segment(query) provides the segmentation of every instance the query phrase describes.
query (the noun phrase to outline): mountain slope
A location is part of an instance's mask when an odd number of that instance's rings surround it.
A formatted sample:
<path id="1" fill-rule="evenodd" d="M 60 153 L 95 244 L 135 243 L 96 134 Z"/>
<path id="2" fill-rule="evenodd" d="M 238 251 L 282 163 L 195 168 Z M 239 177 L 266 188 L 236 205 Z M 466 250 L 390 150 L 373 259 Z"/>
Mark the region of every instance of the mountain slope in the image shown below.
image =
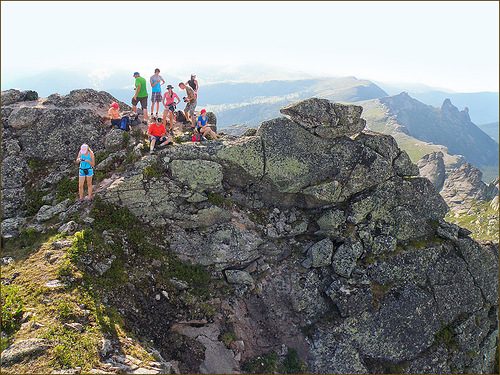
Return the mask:
<path id="1" fill-rule="evenodd" d="M 477 126 L 483 131 L 487 134 L 498 143 L 499 141 L 499 121 L 485 124 L 478 124 Z"/>
<path id="2" fill-rule="evenodd" d="M 447 98 L 439 109 L 422 103 L 405 93 L 380 99 L 390 112 L 404 128 L 403 131 L 421 140 L 446 146 L 451 154 L 463 154 L 469 162 L 479 167 L 498 166 L 498 157 L 499 147 L 497 143 L 471 122 L 467 110 L 459 111 Z"/>
<path id="3" fill-rule="evenodd" d="M 102 105 L 112 99 L 107 93 L 79 89 L 66 96 L 35 100 L 35 95 L 19 95 L 2 108 L 2 180 L 2 204 L 10 208 L 1 225 L 7 252 L 1 282 L 9 291 L 6 298 L 2 287 L 2 338 L 2 373 L 216 373 L 494 373 L 498 342 L 498 248 L 471 240 L 467 231 L 443 221 L 447 206 L 430 181 L 418 176 L 418 170 L 392 136 L 366 131 L 361 107 L 312 98 L 281 109 L 285 116 L 262 123 L 255 134 L 195 144 L 177 138 L 174 144 L 149 154 L 142 124 L 127 133 L 102 126 Z M 77 172 L 74 155 L 86 140 L 97 155 L 95 200 L 75 201 Z"/>

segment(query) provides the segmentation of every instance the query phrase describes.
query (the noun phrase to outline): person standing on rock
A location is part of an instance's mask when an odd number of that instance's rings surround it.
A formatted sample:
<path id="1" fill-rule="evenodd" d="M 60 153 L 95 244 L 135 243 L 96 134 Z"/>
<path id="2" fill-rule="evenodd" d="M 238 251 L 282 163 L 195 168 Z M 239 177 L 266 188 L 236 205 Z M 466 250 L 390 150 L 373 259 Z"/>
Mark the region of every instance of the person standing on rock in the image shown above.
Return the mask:
<path id="1" fill-rule="evenodd" d="M 180 100 L 178 96 L 173 90 L 173 86 L 169 85 L 167 85 L 167 91 L 164 96 L 163 101 L 164 109 L 163 118 L 163 122 L 166 126 L 166 118 L 168 113 L 170 115 L 170 123 L 169 130 L 171 131 L 173 128 L 173 120 L 174 114 L 176 107 L 176 105 L 180 103 Z M 177 99 L 177 102 L 174 100 Z"/>
<path id="2" fill-rule="evenodd" d="M 195 92 L 196 97 L 198 94 L 198 90 L 199 86 L 198 85 L 198 81 L 196 80 L 196 76 L 193 72 L 193 74 L 191 74 L 190 80 L 185 84 L 189 85 Z"/>
<path id="3" fill-rule="evenodd" d="M 144 120 L 147 124 L 148 117 L 147 108 L 147 103 L 148 95 L 146 81 L 143 77 L 140 76 L 139 72 L 136 72 L 132 75 L 135 79 L 135 91 L 134 96 L 132 99 L 132 108 L 133 112 L 137 113 L 137 105 L 140 101 L 143 112 Z"/>
<path id="4" fill-rule="evenodd" d="M 150 83 L 152 87 L 152 97 L 151 99 L 152 101 L 151 116 L 153 116 L 154 107 L 156 102 L 156 112 L 155 116 L 158 117 L 159 108 L 160 106 L 160 102 L 162 101 L 161 86 L 161 85 L 165 84 L 165 80 L 160 76 L 160 69 L 156 68 L 154 73 L 156 73 L 150 77 Z"/>
<path id="5" fill-rule="evenodd" d="M 191 122 L 192 126 L 190 127 L 194 128 L 195 126 L 195 118 L 194 113 L 197 103 L 197 99 L 196 94 L 194 90 L 191 86 L 185 84 L 185 83 L 182 82 L 178 84 L 181 89 L 186 91 L 186 97 L 183 97 L 184 102 L 186 102 L 186 106 L 184 110 L 184 113 L 186 117 L 187 121 Z"/>
<path id="6" fill-rule="evenodd" d="M 93 191 L 92 180 L 94 172 L 93 170 L 95 163 L 95 159 L 94 154 L 87 144 L 82 144 L 80 150 L 76 159 L 76 162 L 79 163 L 79 199 L 81 202 L 84 198 L 84 187 L 85 181 L 87 182 L 88 200 L 92 200 L 93 196 Z"/>

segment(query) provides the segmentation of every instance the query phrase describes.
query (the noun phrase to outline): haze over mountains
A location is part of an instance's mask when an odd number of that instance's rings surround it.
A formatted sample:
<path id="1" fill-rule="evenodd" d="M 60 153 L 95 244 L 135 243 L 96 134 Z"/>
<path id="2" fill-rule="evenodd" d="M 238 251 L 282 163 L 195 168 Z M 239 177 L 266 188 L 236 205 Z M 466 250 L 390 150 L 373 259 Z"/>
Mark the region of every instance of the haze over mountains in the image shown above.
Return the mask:
<path id="1" fill-rule="evenodd" d="M 363 104 L 368 127 L 394 136 L 415 162 L 427 152 L 442 151 L 446 153 L 463 155 L 486 174 L 483 178 L 487 180 L 498 175 L 498 92 L 455 93 L 417 84 L 407 84 L 408 90 L 403 86 L 370 81 L 353 77 L 305 78 L 297 79 L 308 75 L 301 72 L 279 72 L 273 69 L 267 76 L 263 67 L 260 72 L 262 80 L 258 82 L 241 82 L 252 77 L 249 66 L 246 74 L 235 71 L 222 72 L 215 70 L 207 71 L 205 76 L 199 73 L 198 77 L 201 87 L 198 105 L 216 113 L 219 128 L 231 127 L 234 132 L 241 132 L 248 127 L 255 127 L 263 121 L 279 116 L 279 109 L 292 102 L 312 97 L 326 98 L 338 102 Z M 128 72 L 95 72 L 90 73 L 63 71 L 52 71 L 40 74 L 2 82 L 2 88 L 34 89 L 45 97 L 55 92 L 65 94 L 74 89 L 89 87 L 104 90 L 128 104 L 133 91 L 133 79 Z M 168 83 L 176 84 L 188 78 L 162 73 Z M 282 77 L 291 76 L 293 80 L 265 80 L 272 75 Z M 236 80 L 240 76 L 242 80 L 220 82 L 223 78 Z"/>

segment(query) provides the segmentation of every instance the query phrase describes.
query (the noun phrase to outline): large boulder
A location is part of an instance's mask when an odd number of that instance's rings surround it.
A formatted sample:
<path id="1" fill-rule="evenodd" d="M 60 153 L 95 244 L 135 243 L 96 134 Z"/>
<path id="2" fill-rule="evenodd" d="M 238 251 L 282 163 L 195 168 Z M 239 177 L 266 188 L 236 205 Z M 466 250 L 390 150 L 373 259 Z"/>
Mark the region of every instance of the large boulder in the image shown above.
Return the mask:
<path id="1" fill-rule="evenodd" d="M 338 103 L 334 103 L 325 99 L 311 98 L 285 107 L 280 110 L 282 114 L 286 115 L 312 133 L 320 137 L 329 139 L 344 136 L 352 136 L 362 131 L 366 124 L 365 120 L 361 119 L 362 107 L 354 105 L 345 105 Z"/>
<path id="2" fill-rule="evenodd" d="M 9 366 L 19 362 L 29 357 L 39 356 L 49 348 L 51 347 L 50 341 L 43 339 L 27 339 L 16 342 L 10 346 L 1 353 L 2 366 Z"/>

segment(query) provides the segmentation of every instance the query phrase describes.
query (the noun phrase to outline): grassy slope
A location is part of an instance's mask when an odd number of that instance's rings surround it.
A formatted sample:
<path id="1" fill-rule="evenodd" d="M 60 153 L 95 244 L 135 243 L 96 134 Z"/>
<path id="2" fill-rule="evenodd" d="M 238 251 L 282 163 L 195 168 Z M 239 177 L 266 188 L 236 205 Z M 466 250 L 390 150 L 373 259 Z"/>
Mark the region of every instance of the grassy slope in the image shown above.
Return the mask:
<path id="1" fill-rule="evenodd" d="M 26 360 L 7 368 L 2 368 L 3 373 L 51 373 L 54 369 L 81 367 L 86 372 L 100 363 L 98 350 L 101 340 L 105 336 L 113 335 L 120 343 L 122 353 L 146 361 L 154 360 L 137 340 L 132 339 L 124 329 L 117 314 L 113 311 L 104 307 L 90 287 L 77 283 L 72 283 L 65 287 L 52 288 L 45 286 L 48 281 L 60 279 L 63 274 L 71 273 L 73 278 L 81 280 L 82 274 L 69 263 L 68 254 L 69 247 L 57 249 L 52 245 L 55 240 L 69 240 L 70 244 L 76 240 L 73 236 L 67 237 L 58 235 L 47 238 L 45 236 L 33 237 L 31 246 L 19 249 L 19 241 L 7 242 L 3 256 L 15 256 L 16 262 L 2 268 L 2 278 L 9 279 L 16 273 L 20 274 L 12 283 L 22 304 L 24 313 L 32 313 L 28 323 L 21 325 L 17 322 L 13 323 L 20 329 L 14 332 L 2 343 L 3 348 L 12 342 L 32 338 L 45 338 L 53 341 L 54 345 L 44 354 L 30 360 Z M 63 325 L 71 322 L 85 322 L 83 333 L 77 332 Z M 34 324 L 41 324 L 40 328 L 34 329 Z"/>
<path id="2" fill-rule="evenodd" d="M 382 104 L 377 99 L 355 103 L 360 105 L 364 108 L 362 116 L 367 120 L 367 127 L 371 130 L 382 133 L 392 135 L 396 140 L 400 148 L 406 151 L 413 162 L 417 161 L 423 156 L 431 152 L 440 151 L 446 154 L 448 149 L 441 145 L 436 145 L 422 141 L 398 131 L 395 127 L 394 121 L 388 117 L 386 110 Z"/>
<path id="3" fill-rule="evenodd" d="M 498 211 L 494 210 L 490 205 L 490 202 L 472 202 L 463 208 L 468 211 L 465 213 L 459 213 L 450 211 L 446 217 L 446 220 L 468 229 L 472 232 L 471 237 L 478 240 L 486 240 L 496 242 L 499 240 L 499 216 Z"/>

